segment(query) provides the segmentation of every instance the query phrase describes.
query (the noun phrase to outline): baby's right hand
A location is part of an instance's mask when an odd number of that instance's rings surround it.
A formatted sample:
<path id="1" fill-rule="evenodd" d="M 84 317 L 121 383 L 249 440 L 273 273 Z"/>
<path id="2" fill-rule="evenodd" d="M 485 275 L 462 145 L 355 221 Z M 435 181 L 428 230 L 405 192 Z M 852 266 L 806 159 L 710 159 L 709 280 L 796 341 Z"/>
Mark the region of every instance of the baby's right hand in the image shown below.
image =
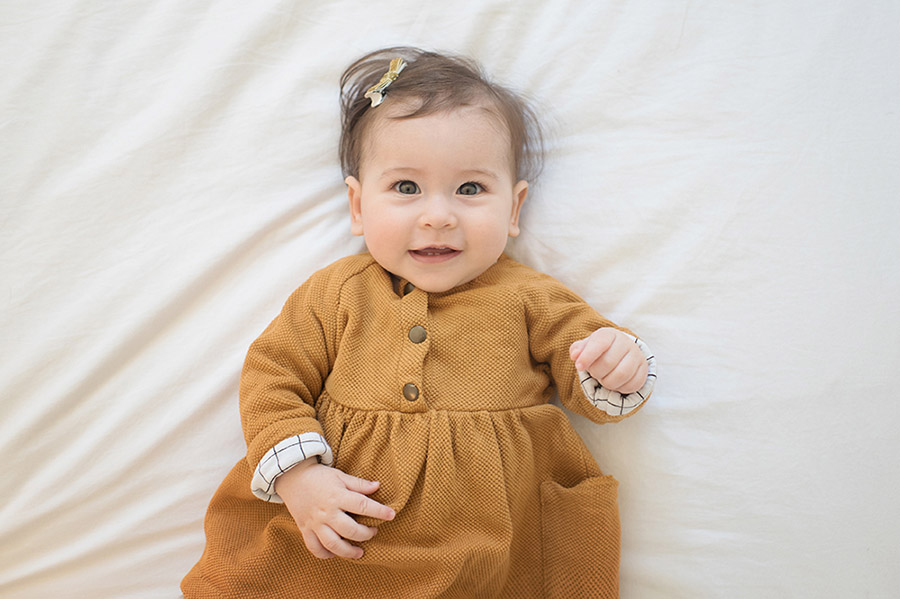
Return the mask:
<path id="1" fill-rule="evenodd" d="M 363 542 L 375 536 L 377 529 L 359 524 L 350 514 L 373 517 L 382 520 L 392 520 L 395 516 L 394 510 L 366 496 L 378 490 L 379 483 L 351 476 L 335 468 L 319 464 L 316 458 L 310 458 L 293 467 L 276 479 L 275 491 L 282 498 L 300 530 L 307 547 L 314 556 L 325 559 L 335 556 L 354 559 L 362 557 L 364 550 L 346 541 Z"/>

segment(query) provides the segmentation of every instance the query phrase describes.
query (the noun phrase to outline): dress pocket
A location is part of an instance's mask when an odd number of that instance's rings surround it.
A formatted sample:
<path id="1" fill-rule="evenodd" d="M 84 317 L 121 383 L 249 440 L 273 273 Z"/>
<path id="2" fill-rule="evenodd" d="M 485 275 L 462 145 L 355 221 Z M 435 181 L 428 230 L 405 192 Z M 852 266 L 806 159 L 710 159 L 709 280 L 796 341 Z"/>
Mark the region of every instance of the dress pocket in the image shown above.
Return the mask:
<path id="1" fill-rule="evenodd" d="M 544 596 L 548 598 L 618 598 L 618 574 L 620 551 L 620 528 L 617 501 L 617 481 L 610 476 L 589 477 L 573 487 L 564 487 L 553 481 L 547 481 L 541 484 L 541 530 L 543 550 L 543 578 Z"/>

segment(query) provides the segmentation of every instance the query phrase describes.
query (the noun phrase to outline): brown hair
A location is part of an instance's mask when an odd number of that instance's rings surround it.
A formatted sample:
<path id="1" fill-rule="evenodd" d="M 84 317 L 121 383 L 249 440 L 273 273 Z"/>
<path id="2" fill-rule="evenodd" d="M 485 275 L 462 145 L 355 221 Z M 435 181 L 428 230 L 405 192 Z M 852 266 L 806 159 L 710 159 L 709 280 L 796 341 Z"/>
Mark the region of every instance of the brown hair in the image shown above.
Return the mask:
<path id="1" fill-rule="evenodd" d="M 344 176 L 359 176 L 363 135 L 371 118 L 372 111 L 382 110 L 387 103 L 399 100 L 414 100 L 412 111 L 393 118 L 413 118 L 470 105 L 480 105 L 493 111 L 509 131 L 513 153 L 514 173 L 518 179 L 533 180 L 541 171 L 543 156 L 543 138 L 540 125 L 533 110 L 520 95 L 503 86 L 488 80 L 477 63 L 464 57 L 441 54 L 410 47 L 391 47 L 367 54 L 348 67 L 341 77 L 341 102 L 342 124 L 339 153 Z M 364 95 L 369 88 L 377 84 L 388 69 L 391 59 L 399 56 L 409 63 L 386 91 L 383 107 L 371 107 L 370 102 Z"/>

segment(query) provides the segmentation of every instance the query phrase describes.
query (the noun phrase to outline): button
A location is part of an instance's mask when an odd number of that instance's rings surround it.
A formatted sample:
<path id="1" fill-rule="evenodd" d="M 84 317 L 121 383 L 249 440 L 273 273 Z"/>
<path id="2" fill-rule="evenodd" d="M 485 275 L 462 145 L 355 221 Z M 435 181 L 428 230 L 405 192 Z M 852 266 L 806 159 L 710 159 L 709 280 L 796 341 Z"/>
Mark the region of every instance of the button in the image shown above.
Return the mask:
<path id="1" fill-rule="evenodd" d="M 412 292 L 415 288 L 413 284 L 408 282 L 404 287 L 403 290 L 403 294 L 406 295 Z"/>
<path id="2" fill-rule="evenodd" d="M 415 384 L 410 383 L 403 386 L 403 394 L 405 398 L 409 401 L 414 401 L 418 398 L 419 394 L 419 390 Z"/>
<path id="3" fill-rule="evenodd" d="M 416 344 L 422 343 L 426 339 L 427 335 L 426 329 L 420 325 L 416 325 L 409 330 L 408 335 L 410 341 Z"/>

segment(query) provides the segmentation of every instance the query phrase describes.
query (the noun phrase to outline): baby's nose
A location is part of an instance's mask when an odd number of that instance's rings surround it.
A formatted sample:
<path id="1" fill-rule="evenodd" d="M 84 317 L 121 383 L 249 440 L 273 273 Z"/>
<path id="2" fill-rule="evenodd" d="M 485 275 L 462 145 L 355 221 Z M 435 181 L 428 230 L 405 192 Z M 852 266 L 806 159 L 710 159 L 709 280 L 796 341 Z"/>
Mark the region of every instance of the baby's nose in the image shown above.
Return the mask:
<path id="1" fill-rule="evenodd" d="M 425 199 L 420 220 L 422 226 L 433 228 L 442 228 L 455 226 L 457 222 L 457 218 L 450 201 L 441 195 L 436 194 Z"/>

